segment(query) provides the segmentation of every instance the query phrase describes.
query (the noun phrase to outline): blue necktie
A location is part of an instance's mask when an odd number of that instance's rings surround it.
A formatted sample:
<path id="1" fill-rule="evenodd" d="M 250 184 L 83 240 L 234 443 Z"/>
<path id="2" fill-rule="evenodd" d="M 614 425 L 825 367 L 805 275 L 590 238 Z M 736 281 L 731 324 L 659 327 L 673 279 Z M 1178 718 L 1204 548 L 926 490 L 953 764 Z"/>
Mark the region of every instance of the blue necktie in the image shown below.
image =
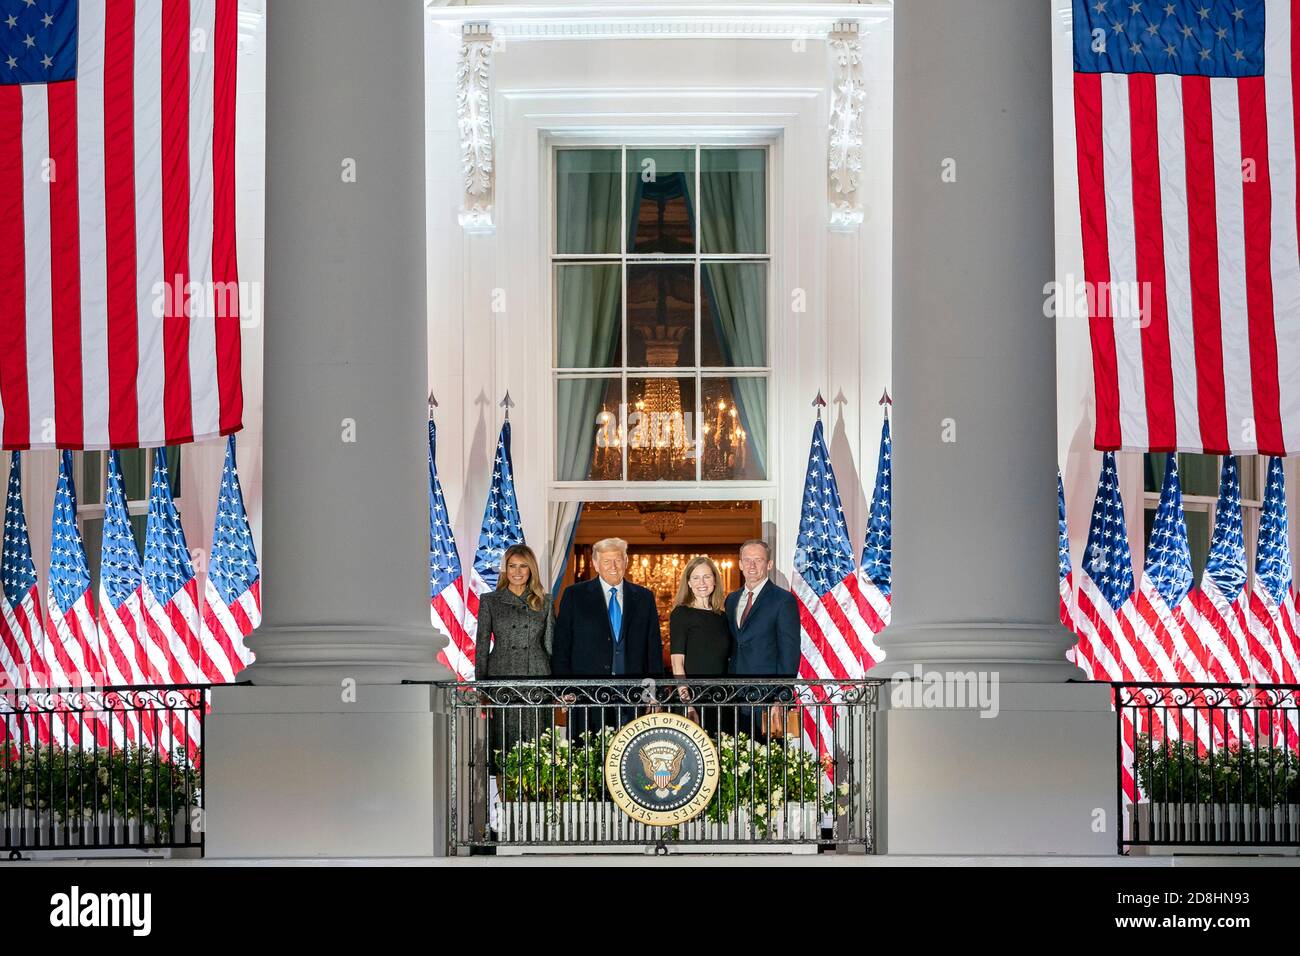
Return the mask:
<path id="1" fill-rule="evenodd" d="M 608 609 L 610 623 L 615 643 L 621 642 L 621 610 L 618 599 L 617 591 L 617 587 L 611 587 Z"/>

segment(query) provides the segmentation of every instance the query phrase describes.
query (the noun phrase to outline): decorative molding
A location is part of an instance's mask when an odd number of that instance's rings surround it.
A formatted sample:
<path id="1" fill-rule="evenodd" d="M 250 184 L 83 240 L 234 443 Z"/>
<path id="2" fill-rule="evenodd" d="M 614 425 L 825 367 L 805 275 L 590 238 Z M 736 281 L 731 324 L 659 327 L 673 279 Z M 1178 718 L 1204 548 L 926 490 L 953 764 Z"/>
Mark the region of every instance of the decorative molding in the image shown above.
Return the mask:
<path id="1" fill-rule="evenodd" d="M 860 202 L 859 179 L 862 168 L 863 129 L 862 122 L 865 99 L 865 83 L 858 23 L 842 21 L 828 36 L 827 41 L 833 74 L 832 79 L 828 147 L 828 175 L 827 188 L 830 226 L 835 229 L 854 230 L 864 221 L 864 213 Z"/>
<path id="2" fill-rule="evenodd" d="M 892 20 L 892 0 L 872 0 L 868 2 L 759 2 L 739 3 L 620 0 L 616 2 L 499 3 L 470 6 L 445 6 L 426 0 L 430 21 L 452 25 L 474 19 L 489 25 L 492 34 L 499 40 L 689 38 L 824 39 L 837 28 L 846 14 L 866 29 Z"/>
<path id="3" fill-rule="evenodd" d="M 462 30 L 462 40 L 457 69 L 457 110 L 464 183 L 462 207 L 458 217 L 460 225 L 468 232 L 488 232 L 494 228 L 493 209 L 495 187 L 494 132 L 491 104 L 491 89 L 494 37 L 485 23 L 465 23 Z"/>

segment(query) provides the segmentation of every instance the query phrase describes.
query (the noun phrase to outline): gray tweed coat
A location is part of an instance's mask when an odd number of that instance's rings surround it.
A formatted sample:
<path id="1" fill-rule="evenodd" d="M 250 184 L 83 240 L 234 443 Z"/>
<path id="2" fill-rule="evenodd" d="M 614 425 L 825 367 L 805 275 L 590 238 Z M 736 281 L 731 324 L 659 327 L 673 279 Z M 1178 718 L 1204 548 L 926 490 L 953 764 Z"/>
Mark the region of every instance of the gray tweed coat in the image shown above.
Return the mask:
<path id="1" fill-rule="evenodd" d="M 536 611 L 529 608 L 524 598 L 505 589 L 484 593 L 480 599 L 476 642 L 475 675 L 479 680 L 510 677 L 549 676 L 553 640 L 554 620 L 551 598 L 547 598 L 542 608 Z M 495 645 L 489 653 L 489 635 L 495 635 Z"/>

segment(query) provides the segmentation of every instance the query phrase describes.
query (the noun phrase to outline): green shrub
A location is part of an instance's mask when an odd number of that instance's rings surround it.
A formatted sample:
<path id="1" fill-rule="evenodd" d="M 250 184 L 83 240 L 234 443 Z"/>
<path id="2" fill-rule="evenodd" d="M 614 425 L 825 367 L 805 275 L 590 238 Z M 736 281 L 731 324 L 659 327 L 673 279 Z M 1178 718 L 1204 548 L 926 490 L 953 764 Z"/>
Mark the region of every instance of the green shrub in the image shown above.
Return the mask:
<path id="1" fill-rule="evenodd" d="M 1165 740 L 1153 742 L 1147 734 L 1138 737 L 1135 756 L 1137 774 L 1144 796 L 1153 803 L 1238 803 L 1265 806 L 1300 803 L 1300 756 L 1283 746 L 1257 748 L 1236 746 L 1200 753 L 1195 743 Z"/>

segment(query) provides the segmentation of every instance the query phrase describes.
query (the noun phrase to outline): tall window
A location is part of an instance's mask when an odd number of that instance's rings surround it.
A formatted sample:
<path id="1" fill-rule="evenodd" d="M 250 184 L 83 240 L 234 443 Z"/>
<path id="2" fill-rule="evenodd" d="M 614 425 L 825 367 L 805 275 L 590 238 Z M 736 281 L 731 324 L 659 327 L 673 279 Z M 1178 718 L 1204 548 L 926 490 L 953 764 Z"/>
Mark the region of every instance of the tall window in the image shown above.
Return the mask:
<path id="1" fill-rule="evenodd" d="M 552 254 L 555 326 L 553 359 L 557 430 L 557 480 L 713 481 L 765 479 L 768 474 L 769 299 L 770 269 L 766 148 L 678 148 L 560 148 L 555 153 L 555 209 Z"/>
<path id="2" fill-rule="evenodd" d="M 1216 509 L 1222 457 L 1214 455 L 1180 453 L 1178 457 L 1179 475 L 1186 519 L 1194 579 L 1199 584 L 1206 562 L 1211 541 Z M 1252 455 L 1243 455 L 1238 458 L 1241 487 L 1243 532 L 1248 564 L 1248 581 L 1253 581 L 1255 549 L 1268 459 Z M 1167 456 L 1163 453 L 1149 453 L 1144 456 L 1144 541 L 1149 543 L 1160 496 Z"/>
<path id="3" fill-rule="evenodd" d="M 97 451 L 74 453 L 78 501 L 78 520 L 92 581 L 92 593 L 98 594 L 100 564 L 105 508 L 108 453 Z M 168 478 L 178 511 L 183 512 L 180 460 L 181 450 L 178 446 L 164 449 L 128 449 L 120 452 L 128 515 L 137 548 L 143 556 L 149 504 L 149 493 L 154 455 L 164 452 L 167 456 Z"/>

